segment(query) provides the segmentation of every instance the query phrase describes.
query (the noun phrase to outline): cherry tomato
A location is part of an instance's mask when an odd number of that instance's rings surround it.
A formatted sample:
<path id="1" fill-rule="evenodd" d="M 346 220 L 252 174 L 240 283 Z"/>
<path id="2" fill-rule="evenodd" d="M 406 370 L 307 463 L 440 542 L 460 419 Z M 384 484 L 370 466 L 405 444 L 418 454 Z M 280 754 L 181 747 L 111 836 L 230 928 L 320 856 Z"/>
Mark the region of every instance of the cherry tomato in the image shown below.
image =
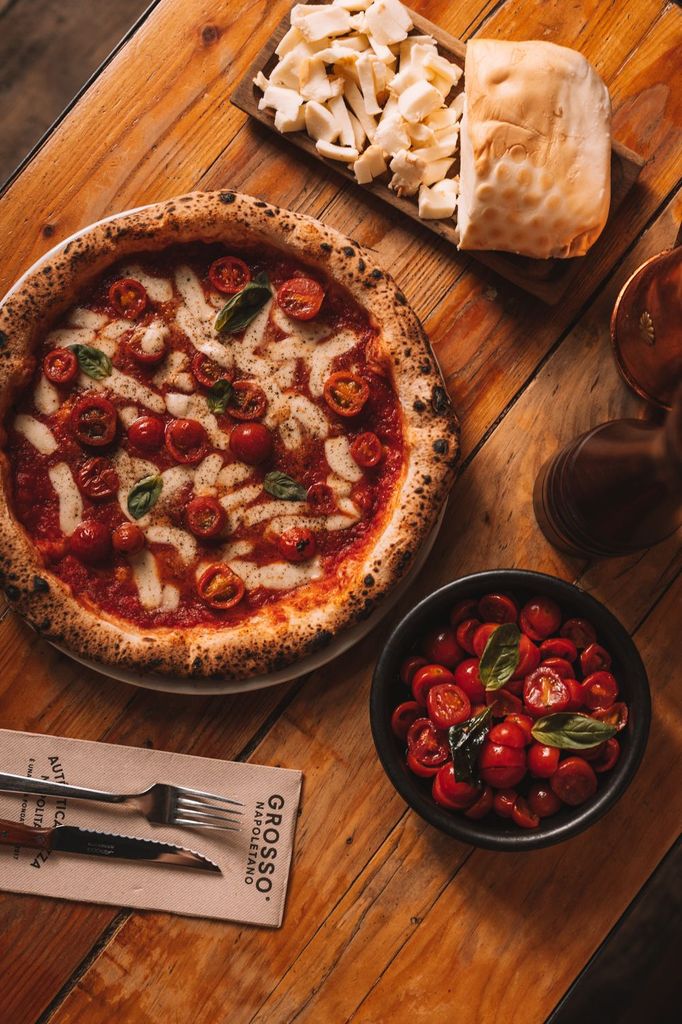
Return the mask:
<path id="1" fill-rule="evenodd" d="M 591 644 L 596 642 L 596 633 L 593 627 L 587 620 L 579 618 L 575 618 L 565 621 L 560 631 L 561 636 L 571 640 L 576 646 L 578 650 L 583 650 Z"/>
<path id="2" fill-rule="evenodd" d="M 518 794 L 514 789 L 499 789 L 493 793 L 493 809 L 498 816 L 504 818 L 511 818 L 514 805 Z"/>
<path id="3" fill-rule="evenodd" d="M 469 818 L 475 820 L 479 820 L 486 816 L 491 811 L 493 804 L 493 792 L 492 787 L 485 785 L 481 794 L 474 804 L 464 811 L 464 815 Z"/>
<path id="4" fill-rule="evenodd" d="M 527 742 L 525 730 L 518 724 L 507 718 L 504 722 L 498 723 L 491 728 L 488 734 L 488 738 L 491 743 L 499 745 L 517 748 L 525 748 Z"/>
<path id="5" fill-rule="evenodd" d="M 245 595 L 245 587 L 241 578 L 225 564 L 217 563 L 208 567 L 198 580 L 197 589 L 200 598 L 211 607 L 217 610 L 227 610 L 238 604 Z"/>
<path id="6" fill-rule="evenodd" d="M 284 558 L 293 563 L 298 563 L 306 561 L 314 557 L 317 552 L 317 544 L 314 534 L 310 529 L 303 527 L 292 527 L 281 534 L 278 541 L 278 548 L 280 553 Z"/>
<path id="7" fill-rule="evenodd" d="M 484 623 L 474 632 L 473 641 L 474 653 L 480 658 L 484 651 L 490 637 L 498 627 L 498 624 L 490 623 Z"/>
<path id="8" fill-rule="evenodd" d="M 512 788 L 520 782 L 526 773 L 526 756 L 524 748 L 518 748 L 496 744 L 486 738 L 481 748 L 479 760 L 479 769 L 484 782 L 498 789 Z"/>
<path id="9" fill-rule="evenodd" d="M 505 689 L 510 693 L 521 698 L 523 690 L 523 683 L 524 681 L 520 679 L 518 680 L 512 678 L 509 682 L 505 684 Z"/>
<path id="10" fill-rule="evenodd" d="M 112 533 L 111 539 L 114 550 L 120 553 L 133 554 L 139 552 L 144 548 L 146 540 L 143 530 L 135 524 L 128 522 L 124 522 L 115 528 Z"/>
<path id="11" fill-rule="evenodd" d="M 109 301 L 120 316 L 135 320 L 139 318 L 148 306 L 148 298 L 146 290 L 140 282 L 133 279 L 119 279 L 110 286 L 108 294 Z"/>
<path id="12" fill-rule="evenodd" d="M 603 741 L 595 746 L 587 749 L 581 750 L 581 755 L 586 761 L 592 762 L 599 759 L 604 752 L 606 741 Z"/>
<path id="13" fill-rule="evenodd" d="M 547 657 L 542 662 L 542 666 L 550 668 L 555 672 L 563 679 L 569 679 L 574 677 L 574 673 L 573 666 L 565 659 L 558 657 Z"/>
<path id="14" fill-rule="evenodd" d="M 204 427 L 199 421 L 191 419 L 174 419 L 167 424 L 165 430 L 165 446 L 169 453 L 177 462 L 185 464 L 194 464 L 200 461 L 205 455 L 207 444 L 207 435 Z"/>
<path id="15" fill-rule="evenodd" d="M 95 563 L 103 561 L 109 555 L 111 548 L 111 539 L 110 532 L 103 523 L 93 520 L 87 520 L 78 524 L 68 540 L 68 547 L 72 555 L 87 563 Z"/>
<path id="16" fill-rule="evenodd" d="M 628 722 L 628 709 L 626 704 L 621 702 L 616 702 L 608 708 L 601 708 L 591 712 L 591 717 L 597 720 L 605 722 L 613 726 L 620 732 Z"/>
<path id="17" fill-rule="evenodd" d="M 351 493 L 351 498 L 355 504 L 359 506 L 363 513 L 367 514 L 373 510 L 376 502 L 376 494 L 374 488 L 367 481 L 354 487 Z"/>
<path id="18" fill-rule="evenodd" d="M 323 394 L 328 405 L 337 414 L 344 417 L 352 417 L 360 413 L 369 398 L 370 392 L 368 383 L 355 373 L 346 370 L 342 370 L 331 374 L 324 385 Z"/>
<path id="19" fill-rule="evenodd" d="M 277 292 L 277 302 L 281 309 L 289 316 L 295 319 L 306 321 L 312 319 L 319 313 L 324 297 L 324 290 L 318 282 L 308 277 L 294 277 L 282 283 Z"/>
<path id="20" fill-rule="evenodd" d="M 585 705 L 591 710 L 609 708 L 615 701 L 618 694 L 618 687 L 616 679 L 609 671 L 596 671 L 583 680 L 582 689 Z"/>
<path id="21" fill-rule="evenodd" d="M 86 496 L 95 501 L 106 500 L 115 495 L 119 487 L 119 477 L 110 460 L 103 457 L 91 457 L 81 464 L 76 471 L 76 479 L 79 487 Z"/>
<path id="22" fill-rule="evenodd" d="M 191 533 L 202 539 L 214 539 L 219 537 L 224 531 L 227 521 L 227 516 L 224 508 L 215 497 L 207 496 L 199 496 L 190 500 L 185 510 L 185 518 L 186 524 Z"/>
<path id="23" fill-rule="evenodd" d="M 436 628 L 427 633 L 422 644 L 423 651 L 428 660 L 450 668 L 454 667 L 463 657 L 463 653 L 456 640 L 453 631 L 447 628 Z"/>
<path id="24" fill-rule="evenodd" d="M 166 355 L 167 347 L 166 340 L 162 336 L 152 337 L 147 343 L 144 328 L 130 333 L 124 340 L 123 344 L 126 351 L 140 366 L 154 366 L 161 362 Z"/>
<path id="25" fill-rule="evenodd" d="M 511 713 L 506 717 L 505 721 L 518 725 L 524 733 L 525 741 L 526 745 L 530 744 L 533 740 L 532 733 L 533 719 L 528 715 L 517 713 Z"/>
<path id="26" fill-rule="evenodd" d="M 86 393 L 83 397 L 79 398 L 74 405 L 70 415 L 71 428 L 78 441 L 87 446 L 94 447 L 101 447 L 111 443 L 115 436 L 117 425 L 117 415 L 116 408 L 108 399 L 92 393 Z"/>
<path id="27" fill-rule="evenodd" d="M 243 421 L 256 420 L 263 416 L 267 407 L 267 397 L 262 388 L 252 382 L 244 380 L 237 380 L 232 384 L 233 390 L 229 410 L 230 415 L 235 419 Z"/>
<path id="28" fill-rule="evenodd" d="M 559 606 L 552 599 L 542 596 L 532 598 L 526 603 L 521 610 L 519 618 L 520 629 L 533 640 L 539 642 L 557 632 L 561 623 L 561 612 Z"/>
<path id="29" fill-rule="evenodd" d="M 391 719 L 391 727 L 394 734 L 400 740 L 405 741 L 410 726 L 422 715 L 423 711 L 415 701 L 407 701 L 398 705 L 393 712 Z"/>
<path id="30" fill-rule="evenodd" d="M 550 817 L 559 811 L 562 805 L 561 801 L 556 795 L 548 784 L 543 782 L 533 782 L 529 788 L 527 798 L 528 804 L 532 812 L 540 818 Z"/>
<path id="31" fill-rule="evenodd" d="M 500 718 L 504 718 L 512 714 L 518 714 L 522 713 L 524 709 L 522 701 L 515 695 L 510 692 L 505 688 L 493 691 L 486 691 L 485 699 L 487 707 L 491 705 L 493 717 Z"/>
<path id="32" fill-rule="evenodd" d="M 597 779 L 594 771 L 590 765 L 583 757 L 571 756 L 561 761 L 550 781 L 550 786 L 557 797 L 565 803 L 571 806 L 578 806 L 594 795 L 597 789 Z"/>
<path id="33" fill-rule="evenodd" d="M 128 428 L 128 441 L 141 451 L 150 452 L 158 450 L 164 441 L 164 421 L 157 416 L 141 416 L 134 420 Z"/>
<path id="34" fill-rule="evenodd" d="M 552 657 L 558 657 L 573 663 L 576 659 L 578 655 L 577 649 L 572 640 L 562 637 L 551 637 L 542 641 L 540 645 L 540 654 L 543 661 L 547 658 Z"/>
<path id="35" fill-rule="evenodd" d="M 307 491 L 306 500 L 312 511 L 318 514 L 330 514 L 336 509 L 336 503 L 334 494 L 330 487 L 323 483 L 317 483 L 310 486 Z"/>
<path id="36" fill-rule="evenodd" d="M 233 376 L 232 372 L 223 367 L 203 353 L 198 352 L 192 357 L 191 371 L 198 383 L 204 387 L 210 388 L 220 380 L 227 380 L 231 381 Z"/>
<path id="37" fill-rule="evenodd" d="M 407 751 L 406 762 L 409 769 L 416 775 L 423 778 L 433 777 L 437 775 L 440 769 L 441 765 L 423 765 L 415 756 L 411 751 Z"/>
<path id="38" fill-rule="evenodd" d="M 512 810 L 512 819 L 516 825 L 522 828 L 531 829 L 538 828 L 540 821 L 539 815 L 532 811 L 524 797 L 518 796 L 517 797 Z"/>
<path id="39" fill-rule="evenodd" d="M 414 720 L 407 733 L 407 749 L 419 763 L 428 767 L 439 766 L 445 763 L 449 757 L 449 752 L 446 741 L 429 719 L 424 717 Z"/>
<path id="40" fill-rule="evenodd" d="M 411 686 L 414 699 L 422 706 L 426 706 L 426 699 L 428 691 L 434 685 L 446 683 L 454 683 L 454 676 L 448 669 L 439 664 L 426 664 L 416 670 L 412 678 L 412 682 Z"/>
<path id="41" fill-rule="evenodd" d="M 237 459 L 249 465 L 255 466 L 267 460 L 272 453 L 273 443 L 271 432 L 265 425 L 255 422 L 238 423 L 231 431 L 229 443 L 230 449 Z"/>
<path id="42" fill-rule="evenodd" d="M 471 713 L 471 706 L 468 696 L 460 687 L 452 683 L 436 684 L 428 690 L 426 700 L 427 708 L 429 716 L 437 728 L 447 729 L 468 719 Z"/>
<path id="43" fill-rule="evenodd" d="M 471 619 L 477 617 L 477 602 L 473 600 L 464 600 L 457 603 L 451 611 L 449 618 L 451 627 L 456 628 L 460 623 L 466 619 Z"/>
<path id="44" fill-rule="evenodd" d="M 420 656 L 411 656 L 403 661 L 400 670 L 400 677 L 403 683 L 407 686 L 411 685 L 413 677 L 417 670 L 428 663 L 426 659 Z"/>
<path id="45" fill-rule="evenodd" d="M 434 800 L 442 806 L 458 810 L 466 810 L 479 800 L 481 791 L 479 787 L 469 782 L 457 781 L 453 764 L 449 763 L 440 769 L 434 780 L 432 792 Z"/>
<path id="46" fill-rule="evenodd" d="M 486 595 L 478 602 L 478 616 L 482 622 L 499 624 L 512 622 L 516 622 L 518 617 L 518 606 L 508 595 L 495 593 Z"/>
<path id="47" fill-rule="evenodd" d="M 573 678 L 569 678 L 564 680 L 569 690 L 570 700 L 567 711 L 576 711 L 581 709 L 584 705 L 584 697 L 582 684 Z"/>
<path id="48" fill-rule="evenodd" d="M 357 436 L 350 445 L 350 451 L 353 458 L 358 465 L 364 468 L 370 468 L 378 465 L 383 456 L 383 447 L 379 438 L 372 432 L 366 432 Z"/>
<path id="49" fill-rule="evenodd" d="M 251 273 L 249 267 L 243 260 L 232 256 L 225 256 L 216 260 L 210 265 L 208 273 L 210 282 L 217 291 L 230 295 L 240 292 L 251 280 Z"/>
<path id="50" fill-rule="evenodd" d="M 523 692 L 525 705 L 530 713 L 536 717 L 566 710 L 570 702 L 570 692 L 565 683 L 557 673 L 543 664 L 526 677 Z"/>
<path id="51" fill-rule="evenodd" d="M 614 736 L 605 741 L 603 748 L 598 757 L 592 760 L 592 766 L 595 772 L 602 773 L 611 770 L 617 762 L 620 755 L 620 745 Z"/>
<path id="52" fill-rule="evenodd" d="M 475 633 L 481 625 L 480 620 L 471 618 L 464 620 L 458 624 L 456 631 L 456 638 L 458 645 L 471 655 L 476 653 L 473 642 Z"/>
<path id="53" fill-rule="evenodd" d="M 479 663 L 478 659 L 473 658 L 464 660 L 457 665 L 454 671 L 454 678 L 456 683 L 467 695 L 471 702 L 485 702 L 485 690 L 479 676 Z"/>
<path id="54" fill-rule="evenodd" d="M 47 353 L 43 360 L 43 371 L 46 378 L 54 384 L 63 385 L 73 383 L 78 373 L 78 359 L 72 350 L 64 348 L 56 348 Z"/>
<path id="55" fill-rule="evenodd" d="M 559 749 L 539 743 L 533 741 L 528 750 L 528 769 L 531 775 L 537 778 L 550 778 L 554 773 L 559 765 L 560 755 Z"/>
<path id="56" fill-rule="evenodd" d="M 519 646 L 519 661 L 516 669 L 512 677 L 513 680 L 523 679 L 540 665 L 540 652 L 536 645 L 523 632 L 520 637 Z"/>
<path id="57" fill-rule="evenodd" d="M 580 658 L 580 662 L 583 674 L 586 676 L 599 671 L 607 671 L 611 668 L 612 660 L 610 654 L 600 645 L 596 643 L 591 643 L 581 653 Z"/>

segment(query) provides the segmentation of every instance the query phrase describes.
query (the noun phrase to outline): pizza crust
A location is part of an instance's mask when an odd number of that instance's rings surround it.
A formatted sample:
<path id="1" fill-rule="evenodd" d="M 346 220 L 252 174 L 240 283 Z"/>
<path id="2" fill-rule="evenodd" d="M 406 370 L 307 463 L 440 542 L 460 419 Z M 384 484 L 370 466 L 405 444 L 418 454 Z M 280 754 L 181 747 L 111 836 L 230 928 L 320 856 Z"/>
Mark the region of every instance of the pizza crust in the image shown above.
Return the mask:
<path id="1" fill-rule="evenodd" d="M 383 529 L 374 528 L 375 546 L 346 559 L 334 580 L 327 578 L 301 587 L 228 629 L 207 628 L 143 630 L 74 599 L 67 585 L 49 570 L 9 505 L 10 467 L 4 447 L 5 433 L 0 440 L 0 579 L 10 602 L 42 636 L 105 666 L 184 677 L 238 679 L 277 670 L 321 648 L 342 630 L 365 618 L 408 571 L 419 548 L 432 529 L 454 478 L 460 448 L 458 423 L 426 335 L 404 296 L 370 253 L 355 242 L 312 219 L 230 191 L 188 194 L 92 227 L 32 271 L 0 306 L 0 422 L 4 423 L 16 397 L 30 381 L 35 367 L 34 351 L 44 331 L 70 307 L 84 287 L 115 262 L 132 253 L 162 250 L 175 244 L 199 241 L 239 245 L 256 242 L 290 251 L 307 264 L 318 267 L 348 289 L 380 331 L 370 358 L 390 375 L 402 408 L 406 457 L 401 480 L 383 514 Z"/>

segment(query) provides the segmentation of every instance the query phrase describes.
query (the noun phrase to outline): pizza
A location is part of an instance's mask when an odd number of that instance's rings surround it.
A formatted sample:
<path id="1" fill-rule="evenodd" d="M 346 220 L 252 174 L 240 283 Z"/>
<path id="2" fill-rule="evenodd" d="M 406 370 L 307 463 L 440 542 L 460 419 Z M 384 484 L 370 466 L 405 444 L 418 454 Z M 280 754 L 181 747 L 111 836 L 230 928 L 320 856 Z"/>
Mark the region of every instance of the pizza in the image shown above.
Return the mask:
<path id="1" fill-rule="evenodd" d="M 0 307 L 1 482 L 0 495 L 0 566 L 5 596 L 41 635 L 84 658 L 137 672 L 238 679 L 275 670 L 317 650 L 342 630 L 364 618 L 404 575 L 435 523 L 453 479 L 458 455 L 458 425 L 427 338 L 406 299 L 368 251 L 319 222 L 230 191 L 188 195 L 110 219 L 83 232 L 39 264 L 10 292 Z"/>

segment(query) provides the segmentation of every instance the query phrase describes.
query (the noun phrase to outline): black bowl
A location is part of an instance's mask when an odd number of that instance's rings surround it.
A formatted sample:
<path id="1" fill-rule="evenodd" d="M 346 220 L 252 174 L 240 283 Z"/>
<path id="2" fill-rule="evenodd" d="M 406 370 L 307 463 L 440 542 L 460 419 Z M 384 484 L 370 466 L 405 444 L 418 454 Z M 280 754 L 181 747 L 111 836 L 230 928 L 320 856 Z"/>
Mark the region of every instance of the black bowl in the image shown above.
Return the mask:
<path id="1" fill-rule="evenodd" d="M 532 571 L 505 569 L 478 573 L 453 581 L 425 598 L 399 622 L 389 637 L 374 671 L 370 700 L 370 719 L 376 749 L 387 775 L 404 800 L 425 820 L 443 832 L 463 842 L 495 850 L 517 851 L 545 847 L 577 835 L 602 817 L 618 800 L 634 777 L 646 747 L 651 717 L 651 705 L 647 675 L 636 647 L 623 625 L 601 603 L 578 587 L 552 576 Z M 582 617 L 591 621 L 597 632 L 597 639 L 612 655 L 614 673 L 619 682 L 620 696 L 629 707 L 628 725 L 618 736 L 622 751 L 613 771 L 599 776 L 599 788 L 594 797 L 579 807 L 563 807 L 556 815 L 543 819 L 536 830 L 524 830 L 492 813 L 482 820 L 470 820 L 460 813 L 442 808 L 432 799 L 430 781 L 416 777 L 405 765 L 404 746 L 394 735 L 390 726 L 391 713 L 397 704 L 412 698 L 399 678 L 399 667 L 404 658 L 417 650 L 418 641 L 428 627 L 447 620 L 449 609 L 461 599 L 477 599 L 490 592 L 507 592 L 521 602 L 535 595 L 547 595 L 558 603 L 565 617 Z"/>

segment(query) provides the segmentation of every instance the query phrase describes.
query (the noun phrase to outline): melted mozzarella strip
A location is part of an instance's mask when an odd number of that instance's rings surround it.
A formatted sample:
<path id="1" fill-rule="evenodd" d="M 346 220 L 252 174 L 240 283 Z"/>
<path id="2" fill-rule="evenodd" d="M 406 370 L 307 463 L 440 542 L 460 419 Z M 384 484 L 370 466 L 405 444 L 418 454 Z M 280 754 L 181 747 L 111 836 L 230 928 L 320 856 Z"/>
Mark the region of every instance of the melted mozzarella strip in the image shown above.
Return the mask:
<path id="1" fill-rule="evenodd" d="M 49 468 L 48 473 L 52 485 L 58 497 L 59 509 L 59 523 L 61 531 L 66 535 L 70 535 L 81 521 L 83 516 L 83 505 L 80 493 L 70 469 L 66 463 L 61 462 Z"/>
<path id="2" fill-rule="evenodd" d="M 112 456 L 112 462 L 119 479 L 119 489 L 117 495 L 119 506 L 126 517 L 131 521 L 135 521 L 142 527 L 149 522 L 149 514 L 136 521 L 129 514 L 127 504 L 129 492 L 135 483 L 147 476 L 154 475 L 158 472 L 157 468 L 153 463 L 137 458 L 133 458 L 124 449 L 118 449 Z"/>
<path id="3" fill-rule="evenodd" d="M 180 591 L 174 586 L 170 584 L 165 584 L 162 591 L 161 606 L 162 610 L 169 611 L 175 610 L 178 607 L 180 599 Z"/>
<path id="4" fill-rule="evenodd" d="M 138 411 L 136 406 L 126 406 L 119 409 L 119 417 L 124 427 L 128 429 L 132 423 L 138 416 Z"/>
<path id="5" fill-rule="evenodd" d="M 56 412 L 61 406 L 61 400 L 57 390 L 49 381 L 41 372 L 34 393 L 34 403 L 37 410 L 44 415 L 50 415 Z"/>
<path id="6" fill-rule="evenodd" d="M 77 327 L 90 329 L 96 331 L 102 328 L 109 322 L 106 316 L 82 307 L 77 307 L 71 311 L 69 318 L 69 324 Z"/>
<path id="7" fill-rule="evenodd" d="M 93 345 L 95 342 L 96 333 L 94 328 L 76 327 L 66 327 L 53 330 L 48 335 L 46 341 L 50 347 L 66 347 L 76 344 L 82 344 Z"/>
<path id="8" fill-rule="evenodd" d="M 246 526 L 252 526 L 258 523 L 269 520 L 277 516 L 286 516 L 304 513 L 309 509 L 307 503 L 302 501 L 266 501 L 247 510 L 241 515 L 241 522 Z"/>
<path id="9" fill-rule="evenodd" d="M 231 348 L 223 343 L 216 334 L 214 326 L 216 310 L 206 299 L 200 281 L 188 266 L 180 266 L 175 273 L 175 284 L 183 300 L 176 313 L 176 320 L 179 327 L 187 336 L 198 351 L 203 353 L 225 368 L 231 368 L 234 363 Z"/>
<path id="10" fill-rule="evenodd" d="M 195 471 L 194 482 L 194 490 L 196 495 L 215 495 L 217 492 L 217 484 L 219 475 L 223 465 L 223 458 L 220 454 L 214 453 L 205 458 L 197 467 Z"/>
<path id="11" fill-rule="evenodd" d="M 224 509 L 228 512 L 242 508 L 260 496 L 263 492 L 261 484 L 248 485 L 230 493 L 224 495 L 219 499 Z"/>
<path id="12" fill-rule="evenodd" d="M 138 590 L 139 599 L 143 607 L 149 610 L 158 608 L 162 600 L 163 590 L 155 557 L 148 549 L 144 549 L 136 555 L 127 556 L 133 572 L 133 578 Z"/>
<path id="13" fill-rule="evenodd" d="M 136 336 L 139 337 L 140 348 L 142 352 L 148 355 L 157 355 L 164 350 L 166 340 L 170 332 L 168 326 L 161 321 L 156 319 L 146 326 L 137 329 Z"/>
<path id="14" fill-rule="evenodd" d="M 166 385 L 177 387 L 179 391 L 185 388 L 178 387 L 176 382 L 178 377 L 182 378 L 186 373 L 189 368 L 189 360 L 185 353 L 177 350 L 172 350 L 152 379 L 157 388 Z M 194 384 L 191 389 L 194 390 Z"/>
<path id="15" fill-rule="evenodd" d="M 309 380 L 309 387 L 312 394 L 317 397 L 322 395 L 325 381 L 330 374 L 330 369 L 333 359 L 349 350 L 358 344 L 358 337 L 350 331 L 343 331 L 317 347 L 312 356 Z"/>
<path id="16" fill-rule="evenodd" d="M 291 338 L 297 339 L 305 344 L 316 343 L 330 334 L 330 328 L 322 324 L 306 323 L 289 317 L 276 302 L 272 311 L 272 321 Z"/>
<path id="17" fill-rule="evenodd" d="M 325 456 L 332 472 L 346 481 L 357 482 L 362 478 L 362 471 L 353 458 L 350 451 L 350 445 L 347 437 L 341 435 L 340 437 L 330 438 L 325 442 Z"/>
<path id="18" fill-rule="evenodd" d="M 167 302 L 173 300 L 173 288 L 170 281 L 164 278 L 154 276 L 142 269 L 138 264 L 127 266 L 121 270 L 121 277 L 126 278 L 131 278 L 140 282 L 144 287 L 149 297 L 155 302 Z"/>
<path id="19" fill-rule="evenodd" d="M 101 380 L 94 380 L 83 373 L 79 374 L 78 383 L 84 389 L 106 389 L 113 392 L 124 400 L 137 403 L 156 413 L 164 413 L 166 408 L 163 397 L 133 378 L 113 367 L 111 374 Z"/>
<path id="20" fill-rule="evenodd" d="M 229 490 L 234 486 L 246 480 L 253 472 L 253 468 L 237 461 L 233 463 L 223 467 L 218 476 L 217 483 L 221 488 Z"/>
<path id="21" fill-rule="evenodd" d="M 167 526 L 155 525 L 147 528 L 145 532 L 146 536 L 151 542 L 174 547 L 184 562 L 188 563 L 196 558 L 197 550 L 197 545 L 193 536 L 183 529 Z"/>
<path id="22" fill-rule="evenodd" d="M 354 512 L 349 515 L 309 516 L 299 516 L 295 515 L 273 518 L 268 526 L 268 531 L 278 535 L 294 527 L 304 527 L 313 530 L 323 529 L 333 531 L 347 529 L 356 523 L 360 517 L 353 505 Z"/>
<path id="23" fill-rule="evenodd" d="M 195 419 L 203 425 L 213 446 L 223 450 L 229 448 L 229 435 L 221 429 L 214 414 L 209 411 L 205 397 L 201 395 L 191 395 L 169 392 L 165 397 L 165 406 L 170 414 L 178 418 L 188 418 Z"/>
<path id="24" fill-rule="evenodd" d="M 260 567 L 249 561 L 234 559 L 229 562 L 230 568 L 239 575 L 249 590 L 259 587 L 264 587 L 275 590 L 287 590 L 296 588 L 307 582 L 321 578 L 323 572 L 319 555 L 308 562 L 301 564 L 294 564 L 287 562 L 274 562 Z"/>
<path id="25" fill-rule="evenodd" d="M 14 429 L 23 436 L 43 455 L 49 455 L 57 451 L 57 442 L 48 426 L 33 417 L 25 414 L 18 414 L 14 421 Z"/>

